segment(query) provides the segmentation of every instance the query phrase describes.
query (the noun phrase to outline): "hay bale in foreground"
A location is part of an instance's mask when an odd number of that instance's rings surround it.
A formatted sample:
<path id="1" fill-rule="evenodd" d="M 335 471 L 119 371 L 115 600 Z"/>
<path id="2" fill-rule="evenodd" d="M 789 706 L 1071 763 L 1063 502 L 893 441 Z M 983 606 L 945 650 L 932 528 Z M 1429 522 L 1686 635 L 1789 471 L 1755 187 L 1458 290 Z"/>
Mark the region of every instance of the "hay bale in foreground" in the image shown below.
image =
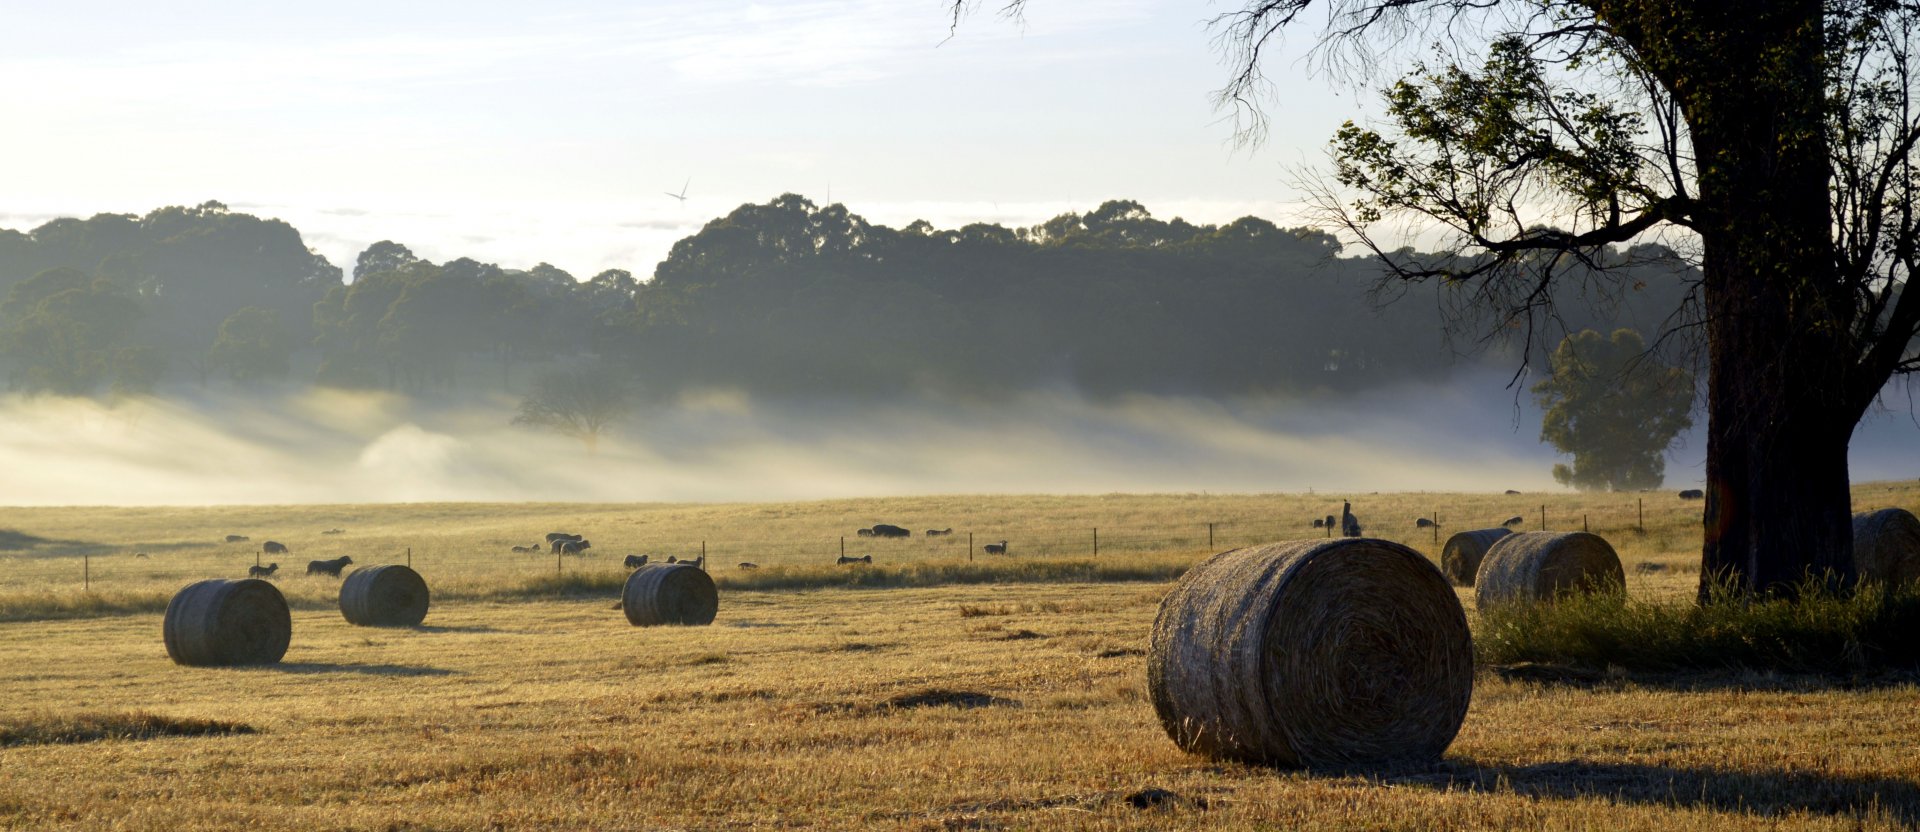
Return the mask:
<path id="1" fill-rule="evenodd" d="M 1148 659 L 1148 688 L 1160 721 L 1172 739 L 1185 750 L 1221 758 L 1284 766 L 1354 765 L 1430 761 L 1439 757 L 1457 734 L 1467 710 L 1472 691 L 1473 651 L 1465 614 L 1446 578 L 1422 555 L 1399 544 L 1367 537 L 1278 543 L 1220 553 L 1191 569 L 1161 604 L 1153 627 Z"/>
<path id="2" fill-rule="evenodd" d="M 1541 532 L 1516 533 L 1500 539 L 1486 553 L 1475 578 L 1476 603 L 1482 610 L 1501 603 L 1549 601 L 1564 592 L 1595 592 L 1624 586 L 1624 572 L 1616 552 L 1602 537 L 1586 532 Z"/>
<path id="3" fill-rule="evenodd" d="M 1853 515 L 1854 562 L 1858 578 L 1896 586 L 1920 581 L 1920 518 L 1900 507 Z"/>
<path id="4" fill-rule="evenodd" d="M 193 666 L 221 666 L 277 663 L 283 658 L 291 640 L 290 610 L 281 592 L 272 583 L 257 579 L 234 580 L 212 579 L 191 584 L 172 597 L 163 619 L 163 639 L 169 656 L 178 664 Z"/>
<path id="5" fill-rule="evenodd" d="M 1511 530 L 1502 527 L 1459 532 L 1449 537 L 1441 554 L 1442 571 L 1453 584 L 1460 586 L 1473 586 L 1478 569 L 1487 552 L 1497 541 L 1512 534 Z"/>
<path id="6" fill-rule="evenodd" d="M 633 626 L 676 624 L 697 626 L 710 624 L 717 614 L 718 600 L 717 589 L 710 576 L 703 570 L 688 563 L 656 563 L 639 567 L 629 576 L 623 588 L 622 605 L 626 617 Z"/>
<path id="7" fill-rule="evenodd" d="M 403 627 L 419 626 L 427 615 L 430 602 L 429 590 L 422 577 L 408 566 L 394 564 L 363 567 L 350 574 L 342 584 L 339 599 L 341 612 L 347 621 L 358 626 Z"/>

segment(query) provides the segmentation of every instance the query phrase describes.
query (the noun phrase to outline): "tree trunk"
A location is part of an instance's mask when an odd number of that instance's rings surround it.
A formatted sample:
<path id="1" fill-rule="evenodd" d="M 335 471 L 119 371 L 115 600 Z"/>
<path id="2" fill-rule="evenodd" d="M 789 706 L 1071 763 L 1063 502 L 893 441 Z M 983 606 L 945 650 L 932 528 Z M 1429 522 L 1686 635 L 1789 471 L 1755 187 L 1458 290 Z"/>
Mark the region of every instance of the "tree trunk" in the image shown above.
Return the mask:
<path id="1" fill-rule="evenodd" d="M 1691 8 L 1702 15 L 1725 15 L 1722 37 L 1697 53 L 1715 66 L 1696 65 L 1681 73 L 1695 84 L 1679 90 L 1699 159 L 1698 225 L 1705 251 L 1703 270 L 1709 356 L 1707 481 L 1701 598 L 1706 599 L 1717 581 L 1728 581 L 1748 593 L 1791 595 L 1809 577 L 1844 585 L 1853 578 L 1847 446 L 1859 412 L 1849 412 L 1849 386 L 1856 372 L 1844 314 L 1852 302 L 1832 263 L 1819 2 L 1705 3 Z"/>

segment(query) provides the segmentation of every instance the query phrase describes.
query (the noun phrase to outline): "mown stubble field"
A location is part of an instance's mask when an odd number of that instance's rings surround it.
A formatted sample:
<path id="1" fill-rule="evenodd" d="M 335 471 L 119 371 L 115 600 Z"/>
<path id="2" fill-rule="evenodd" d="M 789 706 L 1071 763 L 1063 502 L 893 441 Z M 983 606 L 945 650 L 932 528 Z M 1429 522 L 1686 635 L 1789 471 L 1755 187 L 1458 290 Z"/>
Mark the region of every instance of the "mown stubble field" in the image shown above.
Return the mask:
<path id="1" fill-rule="evenodd" d="M 295 605 L 293 645 L 282 666 L 250 669 L 185 669 L 167 661 L 157 612 L 0 623 L 0 827 L 28 829 L 1166 829 L 1904 829 L 1920 823 L 1920 690 L 1911 679 L 1831 680 L 1753 676 L 1524 681 L 1484 668 L 1464 730 L 1440 766 L 1391 771 L 1282 772 L 1188 757 L 1167 740 L 1146 700 L 1142 650 L 1164 580 L 872 588 L 726 589 L 713 627 L 633 629 L 611 608 L 612 593 L 588 583 L 575 595 L 440 600 L 419 630 L 355 629 L 319 601 Z M 1687 509 L 1662 503 L 1646 535 L 1620 540 L 1635 594 L 1680 597 L 1689 591 Z M 357 507 L 401 537 L 452 536 L 448 515 L 468 517 L 458 535 L 488 536 L 490 524 L 540 526 L 562 520 L 509 507 L 420 507 L 410 532 L 405 507 Z M 44 537 L 118 544 L 117 511 L 164 530 L 169 510 L 70 509 L 12 513 L 5 524 Z M 190 726 L 195 719 L 232 723 L 239 734 L 86 739 L 70 726 L 113 723 L 135 712 Z M 1097 498 L 1038 498 L 1072 517 L 1117 525 Z M 706 508 L 749 535 L 748 512 L 829 513 L 812 505 Z M 1862 486 L 1876 504 L 1918 507 L 1920 489 Z M 1393 494 L 1411 504 L 1439 499 L 1496 510 L 1512 497 Z M 306 523 L 322 518 L 306 509 L 244 509 L 262 522 Z M 325 595 L 324 579 L 282 578 L 296 599 Z M 617 514 L 619 507 L 572 507 L 574 525 Z M 1129 799 L 1152 787 L 1178 795 L 1143 809 Z M 903 513 L 891 505 L 852 508 L 869 523 Z M 1011 498 L 978 498 L 976 510 L 1016 513 Z M 60 593 L 64 587 L 8 585 L 9 593 Z M 1137 555 L 1171 561 L 1201 554 L 1185 550 Z M 1123 500 L 1153 512 L 1153 497 Z M 206 535 L 183 523 L 178 538 Z"/>

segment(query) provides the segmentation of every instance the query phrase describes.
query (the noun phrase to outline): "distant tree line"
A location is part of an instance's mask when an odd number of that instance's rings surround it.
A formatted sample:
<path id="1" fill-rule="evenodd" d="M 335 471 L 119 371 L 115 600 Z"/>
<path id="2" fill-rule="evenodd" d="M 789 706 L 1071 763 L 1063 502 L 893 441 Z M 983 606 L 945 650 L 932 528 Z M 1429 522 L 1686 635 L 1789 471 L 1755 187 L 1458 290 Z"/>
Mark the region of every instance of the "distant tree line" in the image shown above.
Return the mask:
<path id="1" fill-rule="evenodd" d="M 11 390 L 78 395 L 148 392 L 167 382 L 243 385 L 291 383 L 394 390 L 414 394 L 533 389 L 523 369 L 593 364 L 648 396 L 722 385 L 768 396 L 887 396 L 908 390 L 989 396 L 1042 387 L 1071 387 L 1096 395 L 1351 391 L 1448 373 L 1458 353 L 1479 345 L 1449 342 L 1446 287 L 1417 287 L 1394 299 L 1377 297 L 1377 264 L 1340 255 L 1335 237 L 1250 217 L 1219 226 L 1157 220 L 1137 202 L 1115 201 L 1022 229 L 982 223 L 944 230 L 920 220 L 897 230 L 792 194 L 742 206 L 678 243 L 646 282 L 620 269 L 581 279 L 548 264 L 518 270 L 464 258 L 436 264 L 389 240 L 369 246 L 346 273 L 309 249 L 291 225 L 229 210 L 217 203 L 53 221 L 27 232 L 0 231 L 0 358 Z M 1617 252 L 1626 268 L 1622 291 L 1597 304 L 1563 297 L 1557 327 L 1656 331 L 1680 307 L 1695 273 L 1664 250 L 1644 246 Z"/>

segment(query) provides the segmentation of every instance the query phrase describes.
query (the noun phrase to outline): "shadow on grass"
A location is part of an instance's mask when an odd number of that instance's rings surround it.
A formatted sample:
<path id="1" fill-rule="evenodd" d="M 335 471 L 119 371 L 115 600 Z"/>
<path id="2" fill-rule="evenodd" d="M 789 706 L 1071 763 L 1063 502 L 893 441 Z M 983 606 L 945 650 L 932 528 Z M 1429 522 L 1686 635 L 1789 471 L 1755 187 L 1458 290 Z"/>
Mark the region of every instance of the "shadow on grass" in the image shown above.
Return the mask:
<path id="1" fill-rule="evenodd" d="M 432 677 L 457 675 L 456 671 L 433 667 L 381 664 L 377 665 L 300 662 L 257 666 L 248 669 L 296 674 L 346 673 L 369 675 L 405 677 Z"/>
<path id="2" fill-rule="evenodd" d="M 1524 662 L 1508 665 L 1492 665 L 1485 668 L 1489 673 L 1508 681 L 1593 690 L 1633 687 L 1682 692 L 1738 691 L 1809 692 L 1840 690 L 1879 690 L 1920 684 L 1920 671 L 1897 670 L 1851 675 L 1810 673 L 1787 673 L 1740 669 L 1673 672 L 1628 671 L 1617 668 L 1602 670 L 1567 664 Z"/>
<path id="3" fill-rule="evenodd" d="M 499 633 L 510 632 L 496 627 L 484 625 L 454 625 L 450 626 L 436 625 L 422 625 L 409 628 L 405 628 L 414 632 L 425 633 Z"/>
<path id="4" fill-rule="evenodd" d="M 1516 766 L 1483 764 L 1468 760 L 1448 760 L 1428 772 L 1377 775 L 1381 782 L 1485 793 L 1507 792 L 1534 798 L 1611 800 L 1621 803 L 1777 816 L 1798 812 L 1837 817 L 1883 816 L 1908 826 L 1920 823 L 1920 784 L 1895 778 L 1842 776 L 1790 770 L 1738 771 L 1639 764 L 1572 761 Z"/>

